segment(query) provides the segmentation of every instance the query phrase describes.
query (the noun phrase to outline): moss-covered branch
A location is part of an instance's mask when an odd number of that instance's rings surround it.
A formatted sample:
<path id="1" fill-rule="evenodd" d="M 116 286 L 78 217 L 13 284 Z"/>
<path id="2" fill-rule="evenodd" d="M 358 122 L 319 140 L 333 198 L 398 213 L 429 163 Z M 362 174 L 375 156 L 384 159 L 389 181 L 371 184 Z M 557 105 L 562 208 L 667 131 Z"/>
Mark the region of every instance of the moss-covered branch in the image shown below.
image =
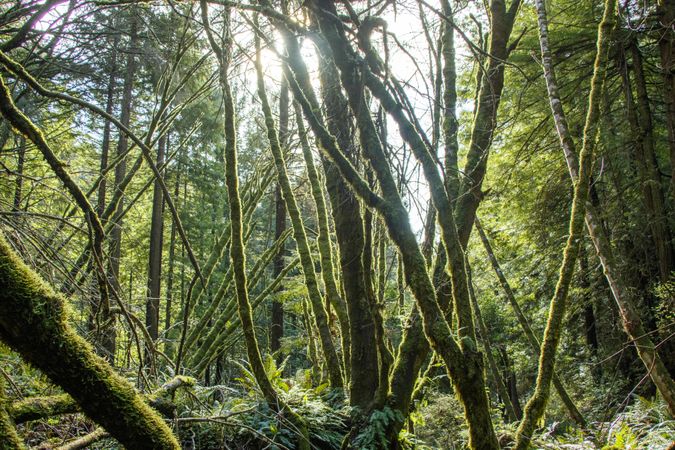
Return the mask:
<path id="1" fill-rule="evenodd" d="M 93 350 L 66 322 L 67 312 L 64 299 L 53 292 L 12 250 L 4 237 L 0 235 L 0 338 L 29 362 L 41 370 L 76 400 L 85 414 L 101 425 L 114 437 L 129 449 L 145 449 L 149 446 L 158 449 L 176 450 L 180 447 L 169 429 L 159 416 L 146 404 L 129 383 L 116 374 L 108 364 L 95 354 Z"/>
<path id="2" fill-rule="evenodd" d="M 14 423 L 9 411 L 9 405 L 4 393 L 4 380 L 2 376 L 0 376 L 0 450 L 23 450 L 25 447 L 23 442 L 17 433 L 15 428 Z"/>

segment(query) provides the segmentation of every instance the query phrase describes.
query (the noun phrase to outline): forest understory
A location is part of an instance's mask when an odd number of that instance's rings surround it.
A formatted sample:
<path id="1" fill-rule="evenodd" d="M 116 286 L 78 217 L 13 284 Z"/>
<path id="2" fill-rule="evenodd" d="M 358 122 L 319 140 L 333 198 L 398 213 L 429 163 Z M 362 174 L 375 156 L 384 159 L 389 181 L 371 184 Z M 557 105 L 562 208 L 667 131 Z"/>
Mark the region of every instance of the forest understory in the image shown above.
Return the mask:
<path id="1" fill-rule="evenodd" d="M 559 0 L 255 0 L 0 0 L 0 450 L 451 449 L 530 449 L 675 450 L 675 1 Z"/>

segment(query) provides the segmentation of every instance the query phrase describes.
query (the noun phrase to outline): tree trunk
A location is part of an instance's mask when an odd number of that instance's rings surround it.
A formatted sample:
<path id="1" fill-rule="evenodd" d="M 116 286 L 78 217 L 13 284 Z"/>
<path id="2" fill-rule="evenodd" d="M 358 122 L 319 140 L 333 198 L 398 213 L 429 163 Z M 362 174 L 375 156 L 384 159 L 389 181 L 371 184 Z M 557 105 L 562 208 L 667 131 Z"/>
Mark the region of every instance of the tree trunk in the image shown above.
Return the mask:
<path id="1" fill-rule="evenodd" d="M 625 331 L 633 341 L 640 357 L 654 383 L 666 402 L 671 413 L 675 415 L 675 383 L 664 365 L 642 323 L 629 289 L 620 273 L 613 255 L 612 246 L 603 228 L 599 212 L 592 202 L 587 207 L 586 226 L 604 270 L 605 275 L 613 296 L 618 306 Z M 576 183 L 579 177 L 578 170 L 579 166 L 574 145 L 561 103 L 548 41 L 548 27 L 545 8 L 542 0 L 537 0 L 537 8 L 539 20 L 540 40 L 544 73 L 555 124 L 572 181 Z"/>
<path id="2" fill-rule="evenodd" d="M 644 226 L 651 231 L 651 237 L 654 245 L 653 249 L 654 255 L 650 249 L 650 258 L 655 258 L 661 281 L 667 281 L 673 266 L 673 252 L 667 216 L 665 212 L 665 201 L 661 186 L 659 169 L 657 164 L 652 131 L 653 126 L 642 65 L 641 53 L 633 41 L 629 48 L 632 55 L 632 71 L 635 77 L 635 84 L 637 95 L 637 103 L 634 98 L 629 66 L 624 49 L 620 49 L 617 58 L 623 84 L 623 88 L 626 105 L 626 114 L 631 130 L 635 150 L 631 153 L 638 174 L 646 222 Z"/>
<path id="3" fill-rule="evenodd" d="M 66 307 L 64 299 L 56 294 L 13 252 L 4 238 L 0 235 L 0 338 L 27 361 L 42 371 L 56 384 L 60 386 L 75 399 L 86 414 L 99 424 L 128 449 L 133 450 L 153 449 L 179 450 L 180 446 L 167 426 L 155 412 L 145 403 L 128 382 L 116 374 L 103 359 L 94 354 L 91 348 L 66 322 Z"/>
<path id="4" fill-rule="evenodd" d="M 13 204 L 12 210 L 16 212 L 22 211 L 21 205 L 23 198 L 23 177 L 25 160 L 26 146 L 25 138 L 22 136 L 17 139 L 18 143 L 17 147 L 18 155 L 16 174 Z"/>
<path id="5" fill-rule="evenodd" d="M 138 41 L 138 26 L 136 17 L 132 14 L 130 18 L 130 40 L 127 48 L 126 65 L 121 103 L 121 113 L 120 122 L 128 128 L 131 121 L 134 81 L 137 64 L 135 53 Z M 119 295 L 122 289 L 119 282 L 122 235 L 122 220 L 118 217 L 124 212 L 124 201 L 122 197 L 117 204 L 114 216 L 116 218 L 109 236 L 110 248 L 109 252 L 110 256 L 109 275 L 111 289 L 114 295 Z M 116 336 L 114 316 L 101 318 L 109 324 L 109 328 L 104 331 L 102 346 L 108 354 L 110 359 L 114 362 L 116 343 Z M 119 191 L 126 176 L 126 157 L 115 166 L 114 181 L 114 189 Z M 120 131 L 115 155 L 120 156 L 126 152 L 128 144 L 128 136 Z"/>
<path id="6" fill-rule="evenodd" d="M 284 318 L 283 303 L 273 299 L 271 307 L 270 342 L 270 352 L 277 355 L 276 359 L 278 364 L 282 360 L 282 356 L 280 352 L 281 346 L 281 339 L 284 334 Z M 275 189 L 275 239 L 278 239 L 286 229 L 286 209 L 278 182 Z M 284 260 L 285 246 L 282 245 L 274 259 L 274 264 L 273 275 L 276 276 L 281 273 L 284 267 Z"/>
<path id="7" fill-rule="evenodd" d="M 350 404 L 364 409 L 368 407 L 378 387 L 377 348 L 375 334 L 375 325 L 368 297 L 363 258 L 365 247 L 364 225 L 360 202 L 340 175 L 338 169 L 332 161 L 324 157 L 322 161 L 339 250 L 341 272 L 349 323 L 349 332 L 351 341 L 349 367 L 349 392 Z M 322 100 L 326 111 L 326 124 L 342 152 L 354 162 L 358 158 L 352 138 L 352 122 L 348 112 L 348 108 L 339 84 L 339 76 L 330 56 L 330 49 L 320 47 L 321 57 L 319 68 Z"/>
<path id="8" fill-rule="evenodd" d="M 217 44 L 209 25 L 207 0 L 200 0 L 202 20 L 210 45 L 218 60 L 220 86 L 223 94 L 225 147 L 224 151 L 225 169 L 225 180 L 228 196 L 231 235 L 230 244 L 230 255 L 233 271 L 238 311 L 250 366 L 257 383 L 269 407 L 275 412 L 286 414 L 299 431 L 298 449 L 309 450 L 309 441 L 307 428 L 303 420 L 288 407 L 278 395 L 266 372 L 257 341 L 247 283 L 241 200 L 239 196 L 237 158 L 237 144 L 234 103 L 228 76 L 231 55 L 232 37 L 230 33 L 230 9 L 226 8 L 223 15 L 225 25 L 224 47 Z M 258 38 L 256 38 L 256 67 L 260 70 L 260 51 Z"/>
<path id="9" fill-rule="evenodd" d="M 334 273 L 333 252 L 330 236 L 330 230 L 323 186 L 317 171 L 307 137 L 299 105 L 294 103 L 299 136 L 304 159 L 306 164 L 307 174 L 316 209 L 319 232 L 318 239 L 318 247 L 320 256 L 321 272 L 324 284 L 327 303 L 326 307 L 332 306 L 337 315 L 340 327 L 344 360 L 343 367 L 347 367 L 350 356 L 350 331 L 345 302 L 340 294 Z M 345 376 L 350 372 L 346 369 Z"/>
<path id="10" fill-rule="evenodd" d="M 673 24 L 675 21 L 675 0 L 657 0 L 658 7 L 657 11 L 661 27 L 657 41 L 659 46 L 662 72 L 663 78 L 663 98 L 666 108 L 666 118 L 668 142 L 670 151 L 671 173 L 670 189 L 671 203 L 675 198 L 675 39 L 673 31 Z"/>
<path id="11" fill-rule="evenodd" d="M 534 356 L 539 357 L 540 353 L 540 345 L 539 340 L 532 329 L 528 320 L 518 303 L 512 289 L 501 268 L 485 232 L 480 222 L 477 217 L 475 225 L 482 243 L 503 290 L 504 294 L 512 308 L 530 346 Z M 562 382 L 555 373 L 553 376 L 553 383 L 555 388 L 572 419 L 581 426 L 585 426 L 585 420 L 572 400 Z"/>
<path id="12" fill-rule="evenodd" d="M 159 184 L 161 182 L 155 179 L 151 217 L 150 239 L 146 307 L 145 324 L 150 337 L 154 342 L 159 338 L 159 319 L 161 287 L 163 235 L 164 224 L 163 215 L 164 208 L 163 193 Z M 157 167 L 163 164 L 167 146 L 168 146 L 168 139 L 166 134 L 162 134 L 157 145 Z"/>
<path id="13" fill-rule="evenodd" d="M 114 106 L 115 94 L 117 82 L 117 47 L 119 43 L 119 35 L 116 35 L 113 42 L 110 60 L 108 84 L 106 91 L 106 113 L 112 115 Z M 105 171 L 108 167 L 111 131 L 111 121 L 105 120 L 104 124 L 102 141 L 101 146 L 101 151 L 100 168 L 101 172 Z M 106 206 L 107 177 L 103 176 L 98 188 L 97 209 L 98 216 L 103 216 Z"/>
<path id="14" fill-rule="evenodd" d="M 316 323 L 321 347 L 326 363 L 331 386 L 339 390 L 343 384 L 339 360 L 330 331 L 327 312 L 319 289 L 313 260 L 309 246 L 303 222 L 287 172 L 285 159 L 280 146 L 271 110 L 267 101 L 262 70 L 258 62 L 258 94 L 261 100 L 268 138 L 274 159 L 278 181 L 281 187 L 282 193 L 293 229 L 293 234 L 301 261 L 305 283 L 308 291 L 308 295 Z"/>
<path id="15" fill-rule="evenodd" d="M 13 420 L 8 411 L 9 404 L 4 391 L 5 379 L 0 375 L 0 449 L 5 450 L 23 450 L 26 448 L 22 440 L 17 433 Z"/>
<path id="16" fill-rule="evenodd" d="M 471 272 L 467 263 L 467 267 L 469 278 L 469 290 L 474 313 L 478 324 L 479 338 L 485 350 L 487 361 L 493 376 L 493 379 L 497 387 L 497 391 L 502 400 L 506 414 L 506 420 L 513 423 L 522 417 L 517 413 L 499 370 L 494 357 L 491 340 L 489 334 L 488 329 L 483 319 L 478 302 L 476 298 L 471 278 Z"/>

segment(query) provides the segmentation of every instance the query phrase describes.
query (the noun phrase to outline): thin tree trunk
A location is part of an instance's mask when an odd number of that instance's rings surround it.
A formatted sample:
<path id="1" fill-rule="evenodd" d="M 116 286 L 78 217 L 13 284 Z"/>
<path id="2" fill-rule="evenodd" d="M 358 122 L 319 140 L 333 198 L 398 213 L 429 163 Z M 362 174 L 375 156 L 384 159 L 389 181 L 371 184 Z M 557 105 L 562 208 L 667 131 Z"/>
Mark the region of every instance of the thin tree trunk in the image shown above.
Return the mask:
<path id="1" fill-rule="evenodd" d="M 284 316 L 283 303 L 273 299 L 271 304 L 270 337 L 270 352 L 276 355 L 277 364 L 282 360 L 283 356 L 280 352 L 281 346 L 281 339 L 284 334 Z M 278 182 L 275 188 L 275 239 L 278 239 L 286 229 L 286 209 Z M 275 257 L 274 264 L 273 275 L 276 276 L 281 273 L 284 267 L 284 259 L 285 247 L 282 246 Z"/>
<path id="2" fill-rule="evenodd" d="M 127 48 L 126 65 L 121 103 L 121 113 L 120 122 L 128 128 L 131 121 L 134 81 L 137 64 L 135 53 L 138 41 L 138 26 L 136 17 L 133 12 L 130 21 L 130 40 Z M 124 209 L 124 201 L 122 197 L 117 204 L 113 228 L 109 234 L 110 248 L 109 252 L 110 256 L 109 275 L 111 289 L 114 295 L 118 295 L 121 291 L 119 282 L 122 236 L 122 221 L 119 217 Z M 105 321 L 109 321 L 109 328 L 104 331 L 102 346 L 114 361 L 116 342 L 116 336 L 114 316 L 101 318 Z M 119 191 L 126 176 L 126 157 L 115 166 L 114 181 L 114 189 Z M 117 145 L 116 154 L 118 158 L 126 152 L 128 144 L 128 136 L 120 131 Z"/>
<path id="3" fill-rule="evenodd" d="M 283 304 L 274 298 L 271 305 L 270 336 L 270 352 L 277 355 L 276 358 L 278 364 L 282 361 L 283 356 L 279 351 L 281 348 L 281 339 L 284 334 L 284 317 Z M 288 87 L 286 82 L 282 82 L 279 104 L 279 136 L 282 146 L 287 145 L 288 139 L 289 99 Z M 286 231 L 286 208 L 283 199 L 280 186 L 277 182 L 275 189 L 275 241 Z M 274 263 L 273 276 L 275 277 L 284 270 L 284 261 L 285 247 L 283 244 L 274 258 Z"/>
<path id="4" fill-rule="evenodd" d="M 345 302 L 339 292 L 334 272 L 333 254 L 330 236 L 330 230 L 327 210 L 325 202 L 323 187 L 317 171 L 307 137 L 299 105 L 294 103 L 299 136 L 311 189 L 316 208 L 318 228 L 319 228 L 318 243 L 321 267 L 321 274 L 323 279 L 328 302 L 334 309 L 338 317 L 342 342 L 343 354 L 345 363 L 343 366 L 348 366 L 350 345 L 349 324 Z"/>
<path id="5" fill-rule="evenodd" d="M 298 447 L 302 450 L 309 450 L 309 443 L 306 425 L 303 420 L 288 407 L 278 395 L 267 374 L 258 345 L 247 284 L 241 201 L 238 188 L 237 145 L 234 103 L 229 80 L 229 68 L 231 57 L 232 37 L 230 33 L 230 9 L 226 8 L 223 15 L 225 31 L 222 48 L 216 41 L 210 28 L 207 1 L 201 0 L 200 3 L 202 19 L 209 43 L 218 61 L 220 85 L 223 93 L 225 146 L 224 154 L 225 166 L 225 180 L 228 195 L 231 237 L 230 242 L 230 256 L 233 270 L 238 310 L 249 362 L 253 374 L 265 400 L 272 410 L 286 414 L 300 432 Z M 257 53 L 259 58 L 259 44 L 256 40 Z"/>
<path id="6" fill-rule="evenodd" d="M 273 298 L 271 308 L 270 341 L 270 350 L 272 354 L 277 353 L 277 364 L 282 361 L 283 356 L 279 351 L 281 347 L 281 339 L 284 334 L 284 317 L 283 304 Z M 287 82 L 282 80 L 279 102 L 279 137 L 281 145 L 284 149 L 288 144 L 289 102 L 289 94 Z M 286 231 L 286 209 L 278 182 L 275 189 L 275 241 Z M 274 263 L 273 276 L 277 276 L 283 271 L 284 263 L 285 246 L 283 244 L 274 259 Z M 282 8 L 286 9 L 286 2 L 283 2 Z"/>
<path id="7" fill-rule="evenodd" d="M 277 176 L 292 226 L 293 232 L 301 262 L 305 281 L 308 291 L 308 295 L 316 323 L 321 347 L 326 363 L 331 386 L 339 390 L 343 384 L 339 360 L 330 331 L 326 309 L 318 285 L 314 265 L 303 222 L 286 169 L 286 163 L 279 143 L 278 136 L 271 110 L 267 101 L 261 64 L 258 62 L 257 66 L 258 80 L 258 92 L 262 105 L 267 133 L 277 172 Z"/>
<path id="8" fill-rule="evenodd" d="M 164 207 L 163 194 L 159 184 L 159 180 L 155 180 L 153 195 L 153 199 L 151 217 L 150 240 L 148 271 L 146 308 L 145 322 L 150 338 L 155 342 L 159 336 L 159 319 L 160 305 L 162 261 L 163 235 L 164 224 L 163 215 Z M 161 166 L 164 161 L 164 157 L 168 143 L 167 134 L 163 134 L 158 141 L 157 150 L 157 166 Z"/>
<path id="9" fill-rule="evenodd" d="M 17 147 L 18 157 L 16 173 L 14 197 L 13 202 L 13 211 L 21 211 L 21 205 L 23 198 L 23 178 L 26 149 L 26 143 L 25 138 L 22 136 L 17 139 L 18 143 Z"/>
<path id="10" fill-rule="evenodd" d="M 467 261 L 467 270 L 469 278 L 469 291 L 473 309 L 478 324 L 479 338 L 484 346 L 487 361 L 493 376 L 494 381 L 497 387 L 497 391 L 503 402 L 506 413 L 506 417 L 509 422 L 514 422 L 522 418 L 517 413 L 499 370 L 494 357 L 490 336 L 486 325 L 483 319 L 478 302 L 475 295 L 471 277 L 471 270 Z"/>
<path id="11" fill-rule="evenodd" d="M 119 35 L 116 35 L 113 42 L 110 60 L 108 84 L 106 91 L 106 113 L 112 115 L 114 106 L 115 94 L 117 82 L 117 47 L 119 43 Z M 101 147 L 100 172 L 106 171 L 108 167 L 111 131 L 111 122 L 105 119 Z M 103 176 L 98 188 L 97 213 L 102 217 L 105 211 L 106 203 L 107 177 Z"/>

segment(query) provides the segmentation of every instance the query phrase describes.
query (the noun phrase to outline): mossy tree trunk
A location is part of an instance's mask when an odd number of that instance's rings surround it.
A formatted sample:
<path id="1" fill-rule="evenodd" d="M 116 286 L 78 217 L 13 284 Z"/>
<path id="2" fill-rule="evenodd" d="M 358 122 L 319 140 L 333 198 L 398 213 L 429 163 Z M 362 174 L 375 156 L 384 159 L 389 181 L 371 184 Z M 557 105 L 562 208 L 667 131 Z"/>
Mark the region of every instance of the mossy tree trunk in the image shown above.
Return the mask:
<path id="1" fill-rule="evenodd" d="M 497 276 L 505 296 L 512 308 L 519 324 L 532 351 L 534 356 L 538 358 L 540 353 L 540 344 L 539 340 L 532 329 L 529 321 L 520 307 L 513 291 L 501 268 L 487 236 L 478 218 L 476 218 L 475 225 L 489 260 Z M 585 426 L 586 423 L 584 418 L 577 408 L 557 374 L 554 373 L 552 381 L 557 392 L 573 420 L 581 426 Z"/>
<path id="2" fill-rule="evenodd" d="M 286 162 L 279 142 L 278 135 L 266 93 L 261 63 L 257 60 L 256 62 L 258 93 L 262 106 L 268 138 L 274 159 L 277 172 L 277 177 L 292 226 L 293 232 L 301 262 L 305 283 L 317 328 L 321 348 L 325 359 L 331 386 L 337 389 L 342 389 L 343 383 L 339 359 L 332 338 L 328 321 L 328 316 L 319 287 L 310 248 L 302 219 L 286 169 Z M 329 270 L 332 278 L 332 272 L 327 266 L 323 271 Z M 337 296 L 336 286 L 334 291 Z M 322 198 L 319 191 L 318 196 Z M 325 248 L 320 252 L 325 252 Z"/>
<path id="3" fill-rule="evenodd" d="M 475 341 L 468 337 L 459 344 L 454 340 L 436 300 L 435 292 L 426 270 L 426 262 L 410 226 L 409 219 L 386 159 L 378 135 L 364 99 L 363 85 L 348 42 L 335 20 L 334 4 L 320 0 L 314 4 L 315 9 L 322 12 L 318 14 L 321 31 L 331 46 L 336 64 L 340 70 L 340 77 L 359 131 L 361 147 L 372 166 L 384 198 L 378 197 L 345 159 L 335 144 L 334 140 L 316 118 L 315 110 L 306 99 L 302 103 L 304 112 L 317 135 L 322 140 L 322 146 L 338 165 L 343 175 L 368 204 L 382 215 L 392 239 L 398 247 L 403 259 L 406 278 L 422 313 L 424 330 L 433 347 L 443 358 L 465 409 L 469 429 L 471 445 L 478 448 L 499 448 L 492 425 L 484 382 L 482 359 L 475 346 Z M 300 75 L 304 90 L 296 83 L 294 87 L 302 97 L 311 89 L 304 73 Z M 296 66 L 293 70 L 297 75 L 304 69 Z M 452 233 L 451 229 L 446 229 L 444 233 Z M 435 195 L 444 195 L 440 191 Z"/>
<path id="4" fill-rule="evenodd" d="M 4 379 L 0 374 L 0 450 L 24 450 L 25 446 L 22 440 L 17 433 L 13 420 L 8 411 L 8 402 L 4 390 Z"/>
<path id="5" fill-rule="evenodd" d="M 344 367 L 349 366 L 350 356 L 350 333 L 349 322 L 345 302 L 339 291 L 334 271 L 333 252 L 330 235 L 330 228 L 322 181 L 319 177 L 309 143 L 300 108 L 298 104 L 294 102 L 298 132 L 311 190 L 315 203 L 319 233 L 317 238 L 320 257 L 321 273 L 324 284 L 326 298 L 335 311 L 339 322 L 343 353 Z M 345 369 L 346 379 L 350 370 Z"/>
<path id="6" fill-rule="evenodd" d="M 83 412 L 99 424 L 128 449 L 155 449 L 178 450 L 180 446 L 165 423 L 142 399 L 128 382 L 116 374 L 106 362 L 95 354 L 91 347 L 67 324 L 67 307 L 64 299 L 53 292 L 12 250 L 4 237 L 0 236 L 0 339 L 21 355 L 25 360 L 44 372 L 53 382 L 61 387 L 77 401 Z"/>
<path id="7" fill-rule="evenodd" d="M 338 246 L 343 287 L 349 323 L 350 345 L 350 358 L 346 363 L 349 368 L 349 394 L 350 404 L 364 409 L 368 408 L 378 387 L 378 377 L 377 350 L 375 334 L 375 322 L 373 318 L 364 266 L 365 236 L 363 216 L 359 200 L 339 173 L 339 169 L 329 158 L 323 157 L 322 162 Z M 318 48 L 321 56 L 319 67 L 319 78 L 321 85 L 321 95 L 326 113 L 326 127 L 335 138 L 340 150 L 354 163 L 358 158 L 358 148 L 352 140 L 353 126 L 346 100 L 341 90 L 338 73 L 330 56 L 330 51 L 325 43 Z"/>

